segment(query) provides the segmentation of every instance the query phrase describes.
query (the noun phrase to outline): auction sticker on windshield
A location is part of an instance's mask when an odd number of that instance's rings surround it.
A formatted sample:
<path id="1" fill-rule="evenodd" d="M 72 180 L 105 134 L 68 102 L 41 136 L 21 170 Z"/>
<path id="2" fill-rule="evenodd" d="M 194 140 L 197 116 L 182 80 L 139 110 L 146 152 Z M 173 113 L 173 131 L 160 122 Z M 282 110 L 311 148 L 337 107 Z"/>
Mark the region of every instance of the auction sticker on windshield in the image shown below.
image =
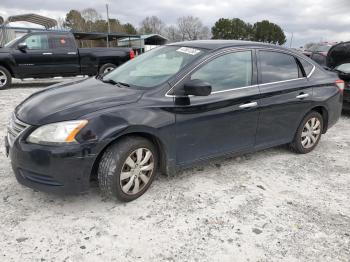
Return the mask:
<path id="1" fill-rule="evenodd" d="M 200 50 L 192 48 L 186 47 L 182 47 L 176 50 L 176 51 L 192 55 L 195 55 L 199 53 L 200 51 Z"/>

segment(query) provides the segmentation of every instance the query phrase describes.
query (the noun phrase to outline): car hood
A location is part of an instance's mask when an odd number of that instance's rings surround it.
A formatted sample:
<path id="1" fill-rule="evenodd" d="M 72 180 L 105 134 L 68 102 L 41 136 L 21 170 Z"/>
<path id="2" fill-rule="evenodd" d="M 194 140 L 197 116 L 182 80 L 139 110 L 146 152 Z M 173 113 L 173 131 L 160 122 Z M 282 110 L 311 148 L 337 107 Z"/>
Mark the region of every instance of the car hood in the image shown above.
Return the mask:
<path id="1" fill-rule="evenodd" d="M 142 96 L 143 91 L 127 88 L 123 88 L 110 84 L 104 83 L 94 78 L 89 78 L 76 81 L 57 84 L 33 94 L 16 107 L 15 113 L 18 119 L 30 125 L 41 125 L 55 122 L 64 121 L 80 118 L 84 115 L 103 109 L 135 102 Z"/>
<path id="2" fill-rule="evenodd" d="M 350 41 L 348 42 L 343 42 L 335 45 L 330 48 L 327 55 L 326 64 L 329 68 L 333 69 L 341 64 L 350 63 Z"/>

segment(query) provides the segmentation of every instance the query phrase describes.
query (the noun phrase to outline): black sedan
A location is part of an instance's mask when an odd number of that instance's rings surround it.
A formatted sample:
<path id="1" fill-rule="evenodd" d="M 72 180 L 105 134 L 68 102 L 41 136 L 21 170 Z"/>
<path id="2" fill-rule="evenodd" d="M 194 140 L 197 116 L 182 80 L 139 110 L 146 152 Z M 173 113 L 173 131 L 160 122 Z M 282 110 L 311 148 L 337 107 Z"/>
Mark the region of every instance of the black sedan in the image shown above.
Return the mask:
<path id="1" fill-rule="evenodd" d="M 335 73 L 328 72 L 305 56 L 291 50 L 276 46 L 253 42 L 210 40 L 177 43 L 157 48 L 128 62 L 102 77 L 94 78 L 56 85 L 38 92 L 21 103 L 15 110 L 8 127 L 8 135 L 5 142 L 17 180 L 23 185 L 43 191 L 67 193 L 88 191 L 91 178 L 97 177 L 102 192 L 108 196 L 113 196 L 123 201 L 131 201 L 142 195 L 149 187 L 158 171 L 171 175 L 178 170 L 196 163 L 229 154 L 241 154 L 288 143 L 291 149 L 298 153 L 308 153 L 316 147 L 322 135 L 337 122 L 341 114 L 344 83 Z"/>

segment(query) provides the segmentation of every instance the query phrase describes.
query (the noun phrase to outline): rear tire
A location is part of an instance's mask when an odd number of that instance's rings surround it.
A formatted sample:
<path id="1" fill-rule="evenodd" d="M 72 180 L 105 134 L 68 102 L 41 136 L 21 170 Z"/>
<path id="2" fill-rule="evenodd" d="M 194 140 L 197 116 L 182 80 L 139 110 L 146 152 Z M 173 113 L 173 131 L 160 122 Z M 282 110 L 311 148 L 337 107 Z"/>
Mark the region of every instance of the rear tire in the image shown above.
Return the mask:
<path id="1" fill-rule="evenodd" d="M 306 115 L 300 124 L 298 128 L 293 141 L 290 145 L 291 150 L 297 153 L 301 154 L 305 154 L 311 152 L 318 144 L 320 140 L 322 134 L 323 128 L 323 119 L 322 115 L 315 111 L 312 111 Z"/>
<path id="2" fill-rule="evenodd" d="M 144 138 L 135 136 L 130 136 L 121 140 L 107 148 L 100 161 L 98 171 L 98 180 L 100 189 L 104 196 L 116 198 L 121 201 L 128 202 L 136 199 L 145 193 L 153 181 L 158 168 L 158 157 L 156 148 L 150 141 Z"/>
<path id="3" fill-rule="evenodd" d="M 0 90 L 6 89 L 10 87 L 12 82 L 12 78 L 10 72 L 4 67 L 0 66 Z"/>
<path id="4" fill-rule="evenodd" d="M 102 65 L 99 70 L 99 74 L 102 75 L 102 74 L 106 74 L 113 70 L 117 67 L 116 65 L 111 63 L 107 63 L 107 64 Z"/>

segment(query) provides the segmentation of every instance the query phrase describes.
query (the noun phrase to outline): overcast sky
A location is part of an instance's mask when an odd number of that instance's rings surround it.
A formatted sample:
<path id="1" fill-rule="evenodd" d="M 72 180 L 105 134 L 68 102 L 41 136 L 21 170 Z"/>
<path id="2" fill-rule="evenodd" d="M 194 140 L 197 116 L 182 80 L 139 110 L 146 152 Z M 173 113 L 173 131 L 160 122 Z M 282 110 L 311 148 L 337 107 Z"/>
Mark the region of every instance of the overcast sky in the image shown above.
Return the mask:
<path id="1" fill-rule="evenodd" d="M 288 47 L 292 31 L 294 34 L 293 46 L 298 46 L 310 41 L 343 41 L 350 40 L 350 0 L 244 0 L 220 0 L 216 1 L 212 0 L 120 0 L 114 1 L 59 0 L 0 0 L 0 16 L 7 17 L 7 16 L 33 12 L 54 18 L 63 17 L 71 9 L 81 10 L 90 7 L 94 8 L 100 12 L 103 17 L 106 17 L 105 3 L 109 4 L 111 18 L 116 18 L 125 23 L 129 22 L 137 26 L 144 17 L 155 15 L 159 17 L 167 24 L 175 24 L 178 16 L 191 15 L 199 17 L 205 25 L 211 28 L 215 21 L 222 17 L 227 18 L 238 18 L 251 23 L 265 19 L 269 20 L 280 25 L 285 32 L 288 40 Z"/>

